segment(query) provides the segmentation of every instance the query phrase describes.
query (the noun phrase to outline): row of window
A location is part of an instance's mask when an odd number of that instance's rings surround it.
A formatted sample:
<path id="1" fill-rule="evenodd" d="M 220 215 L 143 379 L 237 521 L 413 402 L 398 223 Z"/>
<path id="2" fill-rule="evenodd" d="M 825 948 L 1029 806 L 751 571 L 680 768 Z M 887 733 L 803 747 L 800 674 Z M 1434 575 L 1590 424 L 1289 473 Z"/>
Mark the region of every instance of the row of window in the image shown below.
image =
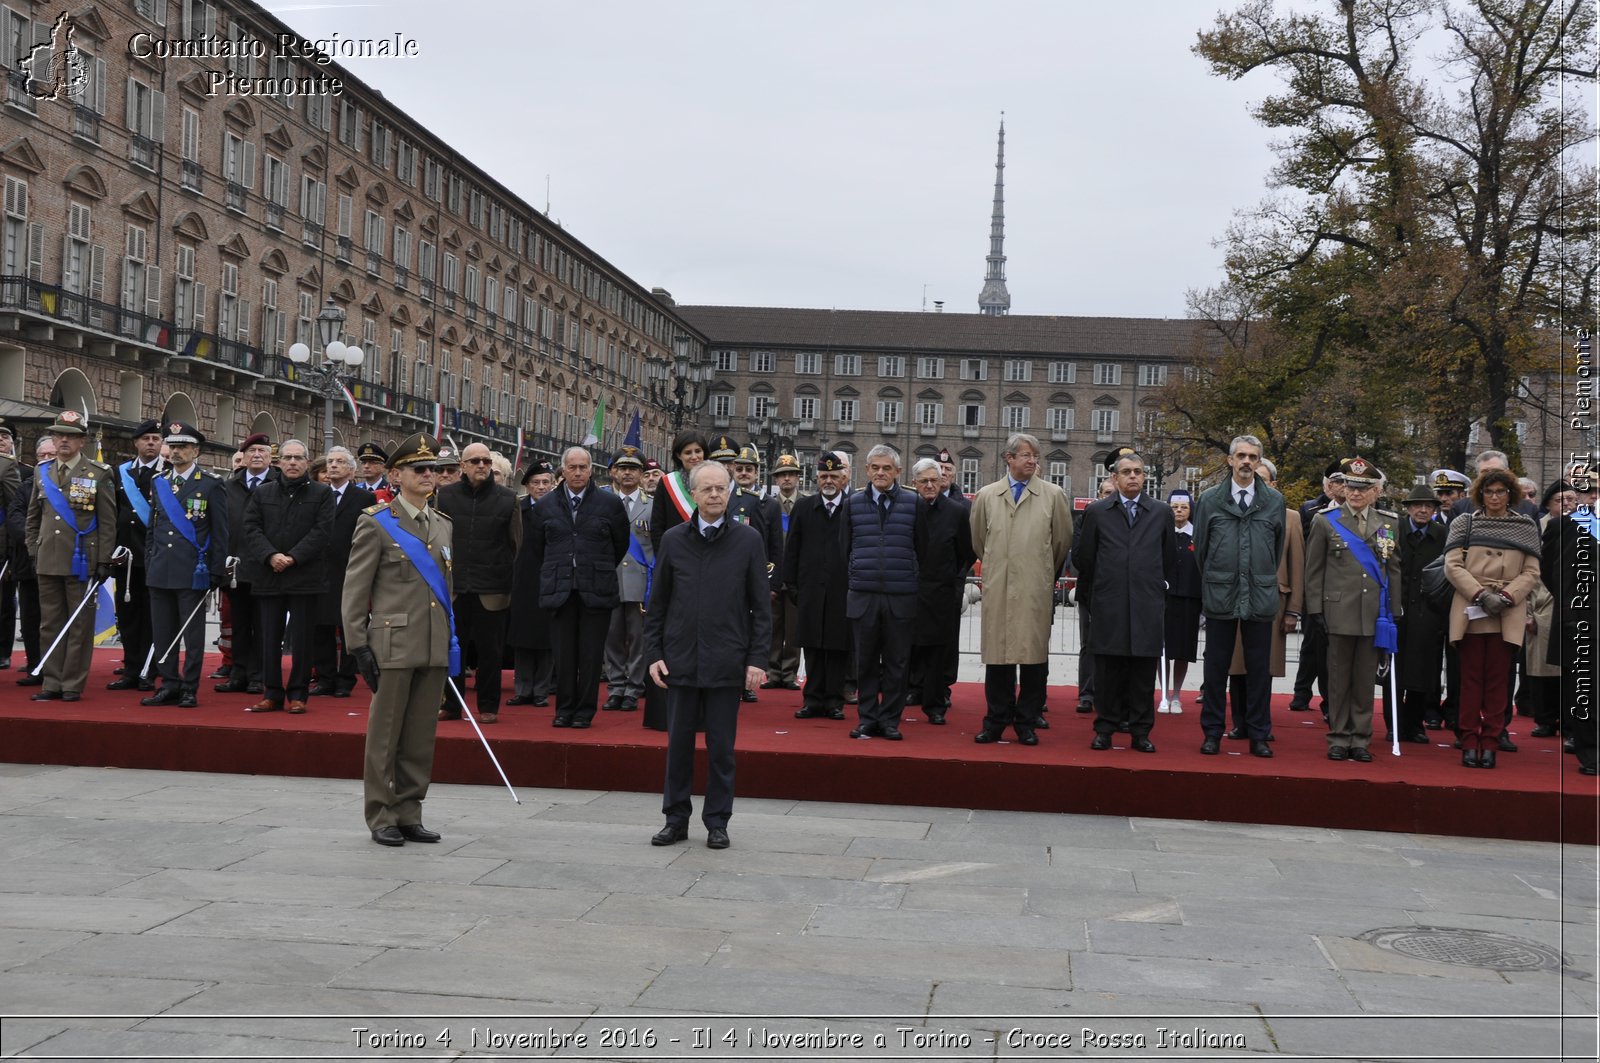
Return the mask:
<path id="1" fill-rule="evenodd" d="M 963 403 L 954 405 L 955 419 L 951 424 L 963 427 L 982 427 L 988 424 L 987 406 L 981 403 Z M 1002 405 L 999 424 L 1008 430 L 1021 431 L 1032 428 L 1032 407 L 1025 405 Z M 1076 431 L 1076 408 L 1056 406 L 1045 410 L 1045 428 L 1052 433 Z M 837 398 L 832 401 L 832 419 L 836 422 L 852 424 L 863 419 L 864 402 L 856 398 Z M 1099 434 L 1118 432 L 1121 426 L 1119 408 L 1098 407 L 1090 411 L 1090 429 Z M 906 405 L 902 400 L 877 400 L 874 420 L 882 426 L 898 425 L 904 422 Z M 946 425 L 944 402 L 922 401 L 914 404 L 915 423 L 922 426 Z M 819 396 L 799 396 L 792 399 L 792 417 L 804 423 L 817 421 L 823 406 Z M 755 395 L 748 398 L 748 416 L 758 418 L 779 416 L 779 402 L 770 396 Z M 730 392 L 712 395 L 710 410 L 713 418 L 728 419 L 734 418 L 735 398 Z M 1139 416 L 1139 430 L 1147 432 L 1155 430 L 1157 411 L 1142 411 Z"/>
<path id="2" fill-rule="evenodd" d="M 904 378 L 908 360 L 914 363 L 916 379 L 945 380 L 947 360 L 958 362 L 958 379 L 964 381 L 984 381 L 989 379 L 990 360 L 983 358 L 947 359 L 943 357 L 921 356 L 910 359 L 900 355 L 878 355 L 876 361 L 878 378 Z M 1001 371 L 1004 382 L 1028 383 L 1034 381 L 1035 363 L 1030 359 L 1002 359 Z M 1052 384 L 1076 384 L 1078 364 L 1072 361 L 1053 359 L 1045 363 L 1047 381 Z M 1113 362 L 1097 362 L 1092 365 L 1092 381 L 1097 386 L 1121 385 L 1124 366 Z M 834 355 L 833 376 L 861 376 L 868 356 L 849 353 Z M 1143 362 L 1137 366 L 1140 387 L 1162 387 L 1168 382 L 1168 365 Z M 821 375 L 824 356 L 819 352 L 796 352 L 793 356 L 793 372 L 799 375 Z M 749 372 L 768 375 L 776 371 L 777 356 L 771 351 L 753 351 L 748 356 Z M 739 371 L 739 352 L 731 350 L 714 351 L 715 366 L 719 372 L 730 373 Z"/>

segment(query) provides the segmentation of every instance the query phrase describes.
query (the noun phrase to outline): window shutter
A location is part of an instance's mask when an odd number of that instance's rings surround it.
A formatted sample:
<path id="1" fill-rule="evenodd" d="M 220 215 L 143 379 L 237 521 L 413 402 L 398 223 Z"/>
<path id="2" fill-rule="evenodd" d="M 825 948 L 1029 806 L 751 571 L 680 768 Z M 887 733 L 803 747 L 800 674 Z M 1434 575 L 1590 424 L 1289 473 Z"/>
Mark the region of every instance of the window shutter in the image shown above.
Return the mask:
<path id="1" fill-rule="evenodd" d="M 91 300 L 99 301 L 103 299 L 104 289 L 105 259 L 105 248 L 100 245 L 93 245 L 90 252 L 90 274 L 88 295 Z"/>
<path id="2" fill-rule="evenodd" d="M 193 300 L 192 329 L 196 331 L 203 331 L 205 320 L 206 285 L 196 282 L 193 286 Z"/>
<path id="3" fill-rule="evenodd" d="M 133 133 L 140 132 L 138 125 L 138 90 L 139 84 L 136 79 L 130 77 L 127 81 L 125 104 L 125 124 L 128 130 Z"/>
<path id="4" fill-rule="evenodd" d="M 165 96 L 164 92 L 152 90 L 150 94 L 151 98 L 151 111 L 150 128 L 144 135 L 161 144 L 164 140 L 165 106 Z"/>
<path id="5" fill-rule="evenodd" d="M 237 300 L 237 319 L 236 338 L 241 343 L 248 343 L 251 305 L 249 300 Z"/>
<path id="6" fill-rule="evenodd" d="M 121 292 L 120 307 L 125 310 L 135 312 L 139 311 L 137 286 L 139 275 L 139 264 L 130 258 L 124 258 L 122 265 Z"/>
<path id="7" fill-rule="evenodd" d="M 148 266 L 145 272 L 145 304 L 144 313 L 147 317 L 159 319 L 161 314 L 161 269 L 156 266 Z"/>

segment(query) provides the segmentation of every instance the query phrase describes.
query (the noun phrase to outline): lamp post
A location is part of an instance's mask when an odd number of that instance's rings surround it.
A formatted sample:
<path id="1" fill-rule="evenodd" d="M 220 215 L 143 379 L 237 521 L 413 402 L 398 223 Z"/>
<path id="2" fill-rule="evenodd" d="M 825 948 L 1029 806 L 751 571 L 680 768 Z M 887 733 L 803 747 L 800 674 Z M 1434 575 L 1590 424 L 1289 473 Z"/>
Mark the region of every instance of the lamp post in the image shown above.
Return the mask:
<path id="1" fill-rule="evenodd" d="M 747 420 L 747 428 L 752 444 L 760 448 L 765 464 L 766 481 L 769 492 L 773 484 L 773 470 L 783 447 L 793 445 L 798 421 L 781 419 L 770 414 L 764 417 L 751 416 Z"/>
<path id="2" fill-rule="evenodd" d="M 347 313 L 330 297 L 315 321 L 323 352 L 323 362 L 315 366 L 307 365 L 312 353 L 305 343 L 297 342 L 289 347 L 288 356 L 292 362 L 318 374 L 317 388 L 324 397 L 324 445 L 322 453 L 326 455 L 333 447 L 334 398 L 340 396 L 344 378 L 340 370 L 347 365 L 352 371 L 363 363 L 364 351 L 358 346 L 347 346 L 341 341 Z"/>
<path id="3" fill-rule="evenodd" d="M 679 334 L 674 337 L 674 355 L 670 362 L 664 359 L 651 359 L 647 367 L 648 393 L 651 402 L 661 407 L 672 421 L 674 435 L 709 401 L 711 384 L 715 374 L 714 365 L 703 355 L 693 355 L 690 336 Z"/>

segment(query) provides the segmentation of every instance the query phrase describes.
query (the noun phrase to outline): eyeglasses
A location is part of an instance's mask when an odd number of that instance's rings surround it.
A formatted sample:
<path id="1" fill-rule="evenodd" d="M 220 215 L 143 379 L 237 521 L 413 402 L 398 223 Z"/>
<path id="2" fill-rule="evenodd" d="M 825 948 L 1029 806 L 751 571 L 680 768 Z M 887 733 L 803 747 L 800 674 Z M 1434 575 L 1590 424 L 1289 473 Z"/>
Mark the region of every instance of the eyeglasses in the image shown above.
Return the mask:
<path id="1" fill-rule="evenodd" d="M 474 465 L 487 465 L 492 464 L 492 458 L 483 458 L 463 459 L 463 464 Z"/>
<path id="2" fill-rule="evenodd" d="M 1483 490 L 1484 496 L 1495 495 L 1510 495 L 1510 489 L 1503 487 L 1490 487 Z"/>

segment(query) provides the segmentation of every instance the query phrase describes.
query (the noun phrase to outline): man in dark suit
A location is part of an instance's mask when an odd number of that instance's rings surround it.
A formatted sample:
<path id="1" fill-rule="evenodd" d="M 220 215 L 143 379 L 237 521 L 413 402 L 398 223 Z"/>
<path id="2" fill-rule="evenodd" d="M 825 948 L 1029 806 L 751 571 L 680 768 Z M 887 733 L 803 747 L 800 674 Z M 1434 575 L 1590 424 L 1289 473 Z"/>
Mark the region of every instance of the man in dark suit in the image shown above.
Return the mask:
<path id="1" fill-rule="evenodd" d="M 362 511 L 378 502 L 374 493 L 354 482 L 355 462 L 353 454 L 346 447 L 334 446 L 326 458 L 327 484 L 334 496 L 334 517 L 327 548 L 328 566 L 328 589 L 320 596 L 313 636 L 313 665 L 318 683 L 311 691 L 312 695 L 345 698 L 351 696 L 356 680 L 356 670 L 342 626 L 342 602 L 343 584 L 357 522 Z"/>
<path id="2" fill-rule="evenodd" d="M 616 568 L 628 550 L 629 521 L 626 509 L 616 496 L 593 483 L 591 454 L 584 447 L 571 447 L 563 454 L 562 483 L 531 510 L 531 562 L 539 567 L 540 605 L 551 613 L 552 648 L 557 664 L 557 700 L 553 727 L 589 728 L 597 710 L 605 640 L 612 611 L 621 600 Z"/>
<path id="3" fill-rule="evenodd" d="M 153 419 L 140 423 L 132 432 L 135 457 L 115 467 L 115 486 L 118 505 L 117 541 L 129 551 L 117 574 L 118 588 L 115 597 L 117 624 L 123 650 L 123 670 L 120 676 L 106 686 L 113 690 L 137 689 L 148 691 L 154 687 L 145 668 L 151 646 L 151 606 L 145 571 L 146 539 L 152 517 L 150 492 L 152 482 L 162 469 L 160 453 L 164 437 L 159 424 Z"/>
<path id="4" fill-rule="evenodd" d="M 853 738 L 880 736 L 892 741 L 902 740 L 899 728 L 907 695 L 906 679 L 912 642 L 912 624 L 917 612 L 918 574 L 926 549 L 926 511 L 915 494 L 897 484 L 902 466 L 894 448 L 881 444 L 870 449 L 865 460 L 870 487 L 849 497 L 845 507 L 848 574 L 846 613 L 853 626 L 858 686 L 858 726 L 850 733 Z"/>
<path id="5" fill-rule="evenodd" d="M 944 492 L 944 478 L 938 462 L 924 457 L 912 466 L 912 485 L 926 511 L 926 555 L 919 571 L 918 606 L 913 635 L 914 652 L 920 664 L 923 709 L 929 724 L 942 725 L 951 706 L 950 697 L 952 667 L 959 658 L 959 627 L 966 576 L 977 558 L 973 548 L 969 507 L 964 498 L 952 498 Z"/>
<path id="6" fill-rule="evenodd" d="M 844 720 L 844 683 L 850 637 L 846 611 L 847 583 L 847 556 L 843 531 L 843 488 L 848 482 L 848 468 L 838 453 L 822 452 L 816 462 L 818 493 L 801 499 L 793 508 L 783 564 L 783 591 L 797 603 L 796 638 L 803 651 L 807 675 L 802 697 L 802 708 L 794 714 L 799 720 L 823 716 L 835 720 Z"/>
<path id="7" fill-rule="evenodd" d="M 1397 678 L 1402 700 L 1399 713 L 1401 738 L 1407 742 L 1428 743 L 1425 722 L 1429 714 L 1438 715 L 1440 707 L 1440 672 L 1447 625 L 1445 613 L 1427 603 L 1422 590 L 1422 570 L 1442 554 L 1448 533 L 1446 523 L 1436 519 L 1441 503 L 1427 485 L 1417 485 L 1403 503 L 1407 516 L 1400 526 L 1401 589 L 1398 596 L 1404 612 L 1397 620 L 1398 630 Z"/>
<path id="8" fill-rule="evenodd" d="M 43 679 L 28 675 L 40 656 L 39 635 L 40 620 L 38 586 L 34 567 L 26 545 L 26 517 L 35 485 L 35 466 L 17 461 L 14 467 L 20 476 L 15 495 L 5 506 L 3 518 L 5 553 L 0 562 L 6 562 L 4 579 L 0 584 L 0 633 L 6 653 L 0 659 L 0 668 L 9 667 L 18 627 L 23 641 L 25 667 L 16 681 L 20 685 L 40 685 Z M 46 433 L 36 441 L 35 463 L 54 457 L 54 439 Z M 9 428 L 0 421 L 0 456 L 13 460 L 14 442 Z M 0 492 L 4 492 L 5 475 L 0 471 Z"/>
<path id="9" fill-rule="evenodd" d="M 1321 692 L 1323 717 L 1327 718 L 1328 684 L 1326 653 L 1326 631 L 1307 627 L 1302 634 L 1300 657 L 1289 708 L 1293 711 L 1310 711 L 1313 685 Z M 1317 514 L 1335 510 L 1346 498 L 1346 487 L 1340 459 L 1335 459 L 1324 471 L 1322 493 L 1299 508 L 1304 538 L 1308 541 Z"/>
<path id="10" fill-rule="evenodd" d="M 758 530 L 730 519 L 727 512 L 730 488 L 729 474 L 720 463 L 706 462 L 694 469 L 689 481 L 696 504 L 696 517 L 663 535 L 645 627 L 646 658 L 653 683 L 667 690 L 668 752 L 664 790 L 665 827 L 652 838 L 652 845 L 670 845 L 685 839 L 692 808 L 691 793 L 696 725 L 703 718 L 708 758 L 707 788 L 702 813 L 709 849 L 726 849 L 730 843 L 726 827 L 732 812 L 735 770 L 734 747 L 741 691 L 763 683 L 770 638 L 771 611 L 765 544 Z"/>
<path id="11" fill-rule="evenodd" d="M 239 555 L 254 566 L 253 591 L 263 683 L 263 698 L 246 711 L 305 713 L 311 669 L 311 637 L 316 608 L 329 583 L 327 549 L 334 518 L 333 491 L 309 478 L 309 456 L 305 443 L 291 439 L 280 446 L 280 477 L 251 492 L 245 511 Z M 292 664 L 287 681 L 283 679 L 282 656 L 286 635 Z"/>
<path id="12" fill-rule="evenodd" d="M 799 489 L 801 467 L 796 455 L 785 453 L 778 456 L 773 469 L 774 492 L 762 504 L 767 527 L 772 572 L 770 582 L 773 600 L 773 632 L 765 687 L 797 690 L 800 653 L 797 632 L 798 615 L 795 604 L 782 590 L 782 573 L 789 528 L 795 506 L 804 497 Z"/>
<path id="13" fill-rule="evenodd" d="M 1094 621 L 1087 650 L 1096 655 L 1096 735 L 1090 746 L 1097 751 L 1111 748 L 1112 736 L 1125 724 L 1135 751 L 1156 752 L 1149 735 L 1154 721 L 1155 675 L 1163 640 L 1166 590 L 1176 576 L 1176 533 L 1170 507 L 1143 491 L 1146 473 L 1141 456 L 1124 450 L 1112 466 L 1115 493 L 1086 507 L 1080 536 L 1078 598 L 1093 611 Z"/>
<path id="14" fill-rule="evenodd" d="M 164 438 L 171 455 L 171 467 L 152 479 L 150 489 L 150 518 L 143 571 L 149 585 L 152 631 L 158 658 L 154 665 L 161 679 L 160 688 L 140 702 L 147 707 L 175 704 L 180 708 L 198 707 L 197 689 L 203 672 L 205 617 L 193 615 L 211 589 L 223 587 L 230 547 L 227 494 L 222 479 L 197 467 L 196 460 L 205 437 L 194 426 L 172 421 Z M 182 646 L 172 646 L 182 630 Z"/>
<path id="15" fill-rule="evenodd" d="M 550 693 L 555 687 L 555 669 L 551 646 L 549 613 L 540 606 L 539 571 L 530 551 L 534 505 L 553 490 L 555 483 L 555 465 L 543 459 L 535 459 L 523 471 L 522 482 L 528 493 L 518 500 L 518 518 L 522 525 L 522 543 L 513 566 L 507 642 L 513 647 L 514 693 L 504 704 L 511 706 L 530 705 L 545 708 Z"/>
<path id="16" fill-rule="evenodd" d="M 263 663 L 259 650 L 259 628 L 252 584 L 259 568 L 246 558 L 244 519 L 247 504 L 255 489 L 280 477 L 280 471 L 271 464 L 272 450 L 270 437 L 264 433 L 254 433 L 240 444 L 244 463 L 225 480 L 229 510 L 228 519 L 236 561 L 226 595 L 229 600 L 232 626 L 232 668 L 226 681 L 215 686 L 216 692 L 261 694 Z"/>

